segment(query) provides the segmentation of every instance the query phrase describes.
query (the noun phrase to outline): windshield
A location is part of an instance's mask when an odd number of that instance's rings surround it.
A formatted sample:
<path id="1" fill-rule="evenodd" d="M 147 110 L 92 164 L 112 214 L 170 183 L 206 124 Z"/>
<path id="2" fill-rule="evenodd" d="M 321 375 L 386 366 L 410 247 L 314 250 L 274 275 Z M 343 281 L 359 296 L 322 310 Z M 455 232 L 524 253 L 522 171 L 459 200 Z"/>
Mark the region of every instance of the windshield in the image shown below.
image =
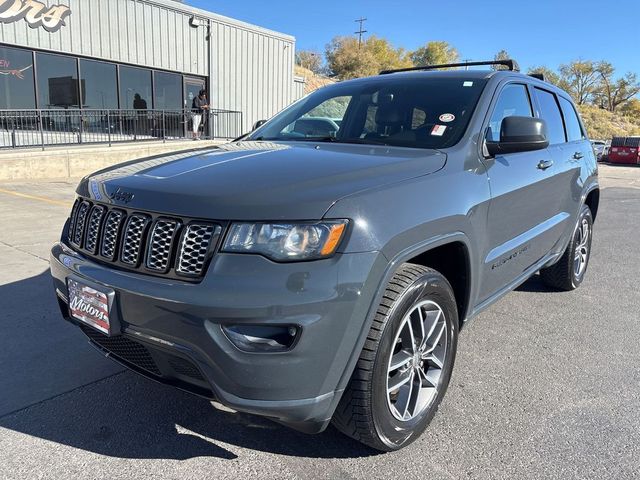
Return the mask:
<path id="1" fill-rule="evenodd" d="M 292 141 L 321 141 L 341 143 L 353 143 L 436 149 L 449 147 L 457 143 L 463 135 L 487 80 L 451 78 L 406 77 L 401 74 L 379 77 L 372 81 L 357 81 L 334 85 L 317 91 L 286 109 L 249 136 L 246 140 Z"/>

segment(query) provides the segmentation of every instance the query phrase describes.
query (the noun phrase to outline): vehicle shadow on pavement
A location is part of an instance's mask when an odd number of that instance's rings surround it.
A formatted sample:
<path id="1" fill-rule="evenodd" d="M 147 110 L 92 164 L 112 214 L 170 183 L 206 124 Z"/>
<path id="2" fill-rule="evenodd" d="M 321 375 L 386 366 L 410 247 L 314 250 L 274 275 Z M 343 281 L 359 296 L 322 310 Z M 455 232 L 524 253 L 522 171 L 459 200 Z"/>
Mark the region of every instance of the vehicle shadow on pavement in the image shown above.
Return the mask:
<path id="1" fill-rule="evenodd" d="M 517 291 L 535 293 L 558 293 L 558 291 L 552 288 L 545 285 L 541 279 L 539 274 L 535 274 L 521 285 L 515 289 Z"/>
<path id="2" fill-rule="evenodd" d="M 30 322 L 18 315 L 3 317 L 0 327 L 0 351 L 8 348 L 16 358 L 11 359 L 12 372 L 5 371 L 0 383 L 3 397 L 18 399 L 0 411 L 0 438 L 13 435 L 11 431 L 106 456 L 125 458 L 184 460 L 204 456 L 235 460 L 243 448 L 291 456 L 319 458 L 348 458 L 375 455 L 374 451 L 342 435 L 331 427 L 321 435 L 309 436 L 289 429 L 263 418 L 241 413 L 232 413 L 216 410 L 209 401 L 159 384 L 130 372 L 113 367 L 112 361 L 87 348 L 86 339 L 76 328 L 64 321 L 58 311 L 47 270 L 39 275 L 0 287 L 0 302 L 5 311 L 16 312 L 26 297 L 48 299 L 36 304 L 47 311 L 32 314 L 36 321 Z M 62 347 L 67 351 L 61 356 L 55 351 L 60 345 L 45 342 L 42 337 L 55 336 L 61 329 L 69 332 Z M 30 339 L 35 348 L 12 349 L 11 344 L 18 334 L 22 339 Z M 84 368 L 97 372 L 93 378 L 77 374 Z M 13 436 L 12 444 L 20 444 L 22 436 Z M 35 396 L 24 396 L 24 390 L 38 392 Z M 38 374 L 39 369 L 46 369 L 46 375 Z"/>

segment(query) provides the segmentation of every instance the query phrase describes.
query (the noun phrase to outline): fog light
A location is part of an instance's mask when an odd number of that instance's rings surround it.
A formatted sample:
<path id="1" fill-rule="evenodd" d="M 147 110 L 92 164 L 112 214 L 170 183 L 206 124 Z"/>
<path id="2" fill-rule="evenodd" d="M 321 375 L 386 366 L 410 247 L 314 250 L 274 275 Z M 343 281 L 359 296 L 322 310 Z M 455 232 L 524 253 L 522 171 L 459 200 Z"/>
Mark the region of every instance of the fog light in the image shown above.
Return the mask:
<path id="1" fill-rule="evenodd" d="M 229 340 L 239 349 L 248 352 L 276 352 L 289 350 L 297 340 L 300 330 L 297 326 L 269 326 L 247 325 L 235 325 L 233 326 L 223 326 L 222 329 Z"/>

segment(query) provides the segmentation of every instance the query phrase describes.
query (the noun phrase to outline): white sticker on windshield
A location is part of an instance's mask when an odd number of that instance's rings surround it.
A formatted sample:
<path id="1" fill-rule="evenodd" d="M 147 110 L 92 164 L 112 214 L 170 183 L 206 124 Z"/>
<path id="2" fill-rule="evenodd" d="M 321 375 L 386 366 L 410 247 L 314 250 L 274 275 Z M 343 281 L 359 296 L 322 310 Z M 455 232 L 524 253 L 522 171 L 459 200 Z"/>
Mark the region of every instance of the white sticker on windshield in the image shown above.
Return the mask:
<path id="1" fill-rule="evenodd" d="M 439 125 L 435 124 L 431 131 L 431 135 L 434 136 L 442 136 L 445 132 L 447 127 L 444 125 Z"/>
<path id="2" fill-rule="evenodd" d="M 466 81 L 463 83 L 463 87 L 471 87 L 473 86 L 473 82 L 471 81 Z"/>
<path id="3" fill-rule="evenodd" d="M 456 116 L 450 113 L 446 113 L 441 115 L 440 114 L 439 120 L 444 123 L 448 123 L 454 121 Z"/>

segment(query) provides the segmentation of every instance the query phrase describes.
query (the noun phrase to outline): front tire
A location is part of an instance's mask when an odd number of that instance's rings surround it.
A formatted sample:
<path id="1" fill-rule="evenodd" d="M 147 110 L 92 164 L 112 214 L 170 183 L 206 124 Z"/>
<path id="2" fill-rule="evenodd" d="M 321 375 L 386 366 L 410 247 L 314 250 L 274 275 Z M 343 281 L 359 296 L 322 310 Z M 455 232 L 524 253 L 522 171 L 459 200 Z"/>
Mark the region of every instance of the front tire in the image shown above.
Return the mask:
<path id="1" fill-rule="evenodd" d="M 333 424 L 345 434 L 377 450 L 386 451 L 398 450 L 412 442 L 424 431 L 434 416 L 447 388 L 454 364 L 458 334 L 458 314 L 453 290 L 445 277 L 435 270 L 412 264 L 403 264 L 388 284 L 349 385 L 344 393 L 333 417 Z"/>
<path id="2" fill-rule="evenodd" d="M 577 289 L 580 286 L 584 279 L 590 258 L 593 232 L 593 219 L 591 211 L 587 204 L 581 207 L 577 225 L 572 238 L 563 255 L 557 263 L 540 271 L 540 275 L 543 282 L 548 286 L 555 289 L 563 291 L 569 291 Z"/>

